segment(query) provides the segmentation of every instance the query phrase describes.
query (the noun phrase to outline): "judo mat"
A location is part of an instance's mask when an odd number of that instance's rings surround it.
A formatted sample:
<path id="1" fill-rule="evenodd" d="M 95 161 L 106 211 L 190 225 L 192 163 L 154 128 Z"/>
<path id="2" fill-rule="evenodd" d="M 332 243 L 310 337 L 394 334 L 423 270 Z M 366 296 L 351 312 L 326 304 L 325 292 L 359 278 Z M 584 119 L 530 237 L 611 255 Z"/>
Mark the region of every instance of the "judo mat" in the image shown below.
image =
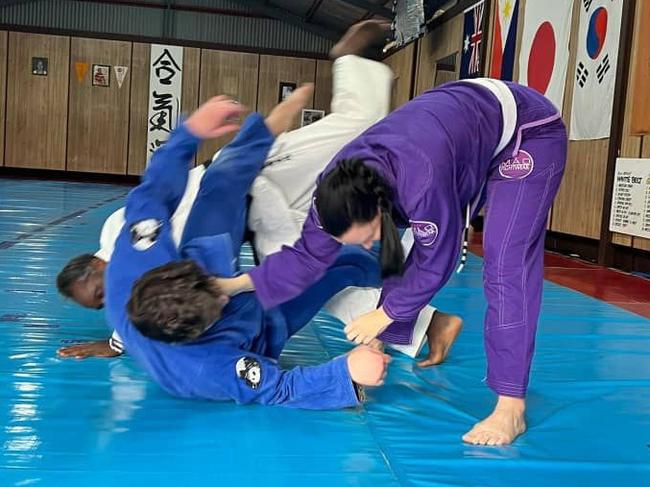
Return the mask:
<path id="1" fill-rule="evenodd" d="M 442 309 L 463 315 L 465 327 L 445 364 L 421 371 L 407 357 L 395 356 L 385 387 L 368 391 L 369 401 L 360 409 L 322 412 L 173 399 L 165 394 L 141 372 L 127 355 L 116 359 L 59 360 L 56 349 L 75 340 L 97 340 L 108 336 L 102 312 L 81 309 L 57 295 L 54 281 L 56 273 L 72 255 L 95 251 L 103 219 L 123 203 L 127 188 L 113 185 L 0 180 L 0 406 L 0 486 L 176 486 L 180 485 L 297 486 L 575 486 L 650 486 L 650 320 L 547 282 L 529 395 L 528 432 L 509 447 L 479 447 L 462 444 L 460 437 L 472 424 L 492 411 L 493 395 L 484 384 L 485 362 L 482 339 L 482 319 L 485 303 L 482 291 L 481 260 L 471 256 L 466 272 L 455 276 L 433 303 Z M 286 366 L 318 364 L 349 349 L 339 323 L 323 313 L 291 341 L 280 361 Z M 251 263 L 250 251 L 242 258 Z"/>

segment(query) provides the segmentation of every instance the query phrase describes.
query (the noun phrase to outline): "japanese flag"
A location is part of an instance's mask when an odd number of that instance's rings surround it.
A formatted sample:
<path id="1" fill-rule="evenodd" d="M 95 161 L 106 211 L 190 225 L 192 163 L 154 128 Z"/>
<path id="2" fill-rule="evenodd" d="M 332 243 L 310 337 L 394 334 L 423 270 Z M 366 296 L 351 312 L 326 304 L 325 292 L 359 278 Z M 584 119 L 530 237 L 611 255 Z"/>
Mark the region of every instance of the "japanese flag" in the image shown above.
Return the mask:
<path id="1" fill-rule="evenodd" d="M 527 0 L 525 6 L 524 24 L 521 51 L 519 61 L 519 82 L 534 89 L 543 94 L 554 103 L 561 112 L 564 97 L 565 83 L 569 57 L 569 39 L 570 39 L 573 2 L 566 0 Z"/>
<path id="2" fill-rule="evenodd" d="M 606 138 L 610 136 L 611 124 L 622 13 L 623 0 L 580 0 L 580 21 L 571 116 L 570 135 L 571 140 L 584 140 Z"/>

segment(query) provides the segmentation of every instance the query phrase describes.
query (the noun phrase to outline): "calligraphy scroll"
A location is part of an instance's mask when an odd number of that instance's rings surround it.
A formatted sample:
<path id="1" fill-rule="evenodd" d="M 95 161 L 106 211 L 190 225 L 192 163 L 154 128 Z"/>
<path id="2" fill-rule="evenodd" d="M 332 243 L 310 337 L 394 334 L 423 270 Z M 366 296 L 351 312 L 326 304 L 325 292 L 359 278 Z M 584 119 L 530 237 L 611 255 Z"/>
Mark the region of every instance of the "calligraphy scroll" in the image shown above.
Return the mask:
<path id="1" fill-rule="evenodd" d="M 151 44 L 149 104 L 147 136 L 147 153 L 148 159 L 155 150 L 166 142 L 171 132 L 176 126 L 181 111 L 183 64 L 183 47 Z"/>

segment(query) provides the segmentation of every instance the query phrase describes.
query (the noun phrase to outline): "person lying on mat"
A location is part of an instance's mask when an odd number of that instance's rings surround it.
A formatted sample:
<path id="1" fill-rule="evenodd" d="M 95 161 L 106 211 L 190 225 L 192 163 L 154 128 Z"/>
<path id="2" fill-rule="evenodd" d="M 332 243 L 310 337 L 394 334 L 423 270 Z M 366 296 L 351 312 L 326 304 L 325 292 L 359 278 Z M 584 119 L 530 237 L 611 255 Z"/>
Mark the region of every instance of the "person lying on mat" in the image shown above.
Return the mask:
<path id="1" fill-rule="evenodd" d="M 263 168 L 251 187 L 248 226 L 253 235 L 252 241 L 256 256 L 262 262 L 269 254 L 279 251 L 283 245 L 291 245 L 299 238 L 301 227 L 307 217 L 318 174 L 342 147 L 388 113 L 393 73 L 385 64 L 361 57 L 368 48 L 381 42 L 386 34 L 387 25 L 376 21 L 365 21 L 352 27 L 332 49 L 333 67 L 333 95 L 330 114 L 313 124 L 279 135 L 274 142 Z M 61 294 L 84 306 L 97 309 L 103 306 L 105 267 L 110 260 L 117 237 L 124 224 L 124 208 L 120 208 L 107 219 L 101 231 L 99 252 L 72 258 L 57 276 L 57 286 Z M 411 344 L 393 346 L 398 350 L 412 357 L 418 354 L 428 335 L 430 354 L 420 365 L 424 366 L 442 362 L 461 326 L 460 318 L 442 313 L 427 304 L 419 315 Z M 326 310 L 347 325 L 353 316 L 376 309 L 380 296 L 380 289 L 351 287 L 342 291 L 325 305 Z M 171 219 L 172 237 L 178 246 L 207 163 L 190 170 L 186 189 L 179 205 Z M 85 358 L 90 356 L 113 357 L 124 352 L 119 334 L 114 332 L 109 340 L 77 344 L 59 349 L 61 357 Z M 406 234 L 404 244 L 407 253 L 414 240 Z"/>
<path id="2" fill-rule="evenodd" d="M 241 106 L 224 97 L 214 98 L 202 106 L 171 134 L 169 141 L 154 153 L 139 186 L 132 190 L 127 199 L 124 225 L 105 273 L 105 306 L 107 321 L 120 335 L 125 348 L 138 364 L 168 393 L 180 397 L 278 405 L 311 409 L 333 409 L 358 405 L 362 397 L 358 386 L 377 386 L 383 383 L 390 357 L 377 350 L 363 345 L 322 365 L 282 370 L 276 362 L 287 340 L 308 322 L 333 295 L 348 285 L 377 286 L 380 280 L 376 258 L 363 249 L 351 247 L 348 252 L 342 252 L 330 270 L 316 283 L 295 299 L 272 310 L 264 311 L 253 293 L 229 299 L 216 285 L 216 276 L 231 276 L 238 271 L 237 261 L 246 225 L 247 195 L 251 184 L 262 167 L 276 135 L 282 133 L 311 98 L 313 86 L 298 88 L 286 101 L 279 104 L 265 120 L 256 112 L 247 118 L 236 138 L 224 148 L 206 171 L 190 213 L 179 249 L 172 240 L 170 220 L 185 189 L 189 163 L 202 139 L 221 136 L 238 128 L 228 121 L 243 111 Z"/>

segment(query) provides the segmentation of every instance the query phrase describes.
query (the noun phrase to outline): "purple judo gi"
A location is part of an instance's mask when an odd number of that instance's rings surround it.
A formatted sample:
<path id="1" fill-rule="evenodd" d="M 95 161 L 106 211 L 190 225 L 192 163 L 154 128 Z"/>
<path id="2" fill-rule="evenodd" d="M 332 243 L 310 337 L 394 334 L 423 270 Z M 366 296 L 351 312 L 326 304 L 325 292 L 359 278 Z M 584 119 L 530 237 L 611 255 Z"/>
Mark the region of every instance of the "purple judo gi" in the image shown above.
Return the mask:
<path id="1" fill-rule="evenodd" d="M 344 147 L 324 171 L 328 173 L 341 159 L 358 158 L 380 173 L 391 189 L 397 223 L 413 229 L 415 244 L 407 259 L 403 276 L 387 279 L 382 290 L 382 308 L 394 322 L 379 338 L 389 343 L 410 343 L 414 322 L 419 312 L 449 279 L 457 263 L 467 210 L 476 215 L 485 202 L 486 214 L 484 237 L 484 285 L 488 306 L 485 322 L 485 341 L 488 363 L 487 383 L 500 395 L 523 397 L 527 388 L 542 294 L 544 238 L 548 213 L 559 187 L 566 161 L 567 142 L 566 129 L 556 108 L 540 94 L 520 85 L 491 80 L 453 82 L 424 93 L 391 114 Z M 337 256 L 340 244 L 320 228 L 316 210 L 313 206 L 295 245 L 268 257 L 263 264 L 250 272 L 259 299 L 264 307 L 271 308 L 296 296 L 320 277 Z"/>

